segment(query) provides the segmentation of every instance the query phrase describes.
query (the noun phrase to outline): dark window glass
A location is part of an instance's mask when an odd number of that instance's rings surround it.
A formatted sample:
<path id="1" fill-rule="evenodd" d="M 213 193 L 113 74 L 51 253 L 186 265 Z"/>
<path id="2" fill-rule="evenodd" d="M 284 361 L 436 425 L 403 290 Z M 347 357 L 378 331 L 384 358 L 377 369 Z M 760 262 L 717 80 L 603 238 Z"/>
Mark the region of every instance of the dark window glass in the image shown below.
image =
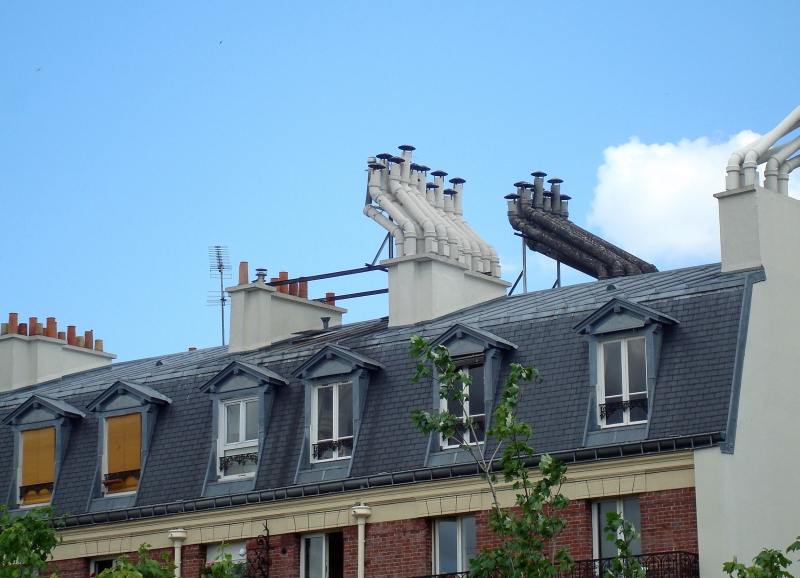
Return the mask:
<path id="1" fill-rule="evenodd" d="M 246 403 L 246 424 L 245 428 L 246 440 L 254 440 L 258 439 L 258 409 L 259 405 L 258 401 L 250 401 Z"/>
<path id="2" fill-rule="evenodd" d="M 603 344 L 604 360 L 604 385 L 606 398 L 622 395 L 621 346 L 621 342 L 613 342 Z"/>
<path id="3" fill-rule="evenodd" d="M 639 338 L 637 339 L 629 339 L 627 342 L 628 388 L 631 394 L 638 392 L 645 392 L 647 388 L 646 375 L 645 338 Z"/>
<path id="4" fill-rule="evenodd" d="M 240 418 L 240 406 L 239 402 L 234 404 L 226 405 L 226 443 L 235 443 L 239 442 Z"/>
<path id="5" fill-rule="evenodd" d="M 324 536 L 317 536 L 304 539 L 304 578 L 325 578 Z"/>
<path id="6" fill-rule="evenodd" d="M 457 527 L 458 521 L 455 517 L 448 519 L 441 519 L 437 521 L 438 570 L 438 573 L 443 573 L 458 572 L 458 540 L 457 535 L 458 529 Z"/>
<path id="7" fill-rule="evenodd" d="M 328 542 L 328 569 L 327 578 L 343 578 L 344 574 L 343 570 L 344 554 L 343 532 L 335 532 L 326 535 Z"/>
<path id="8" fill-rule="evenodd" d="M 460 519 L 461 525 L 461 540 L 462 550 L 460 571 L 464 571 L 469 569 L 469 560 L 475 557 L 477 552 L 476 539 L 476 521 L 474 516 L 469 516 Z"/>
<path id="9" fill-rule="evenodd" d="M 600 502 L 597 507 L 598 513 L 598 517 L 597 526 L 599 530 L 599 536 L 598 540 L 599 546 L 599 553 L 601 558 L 608 558 L 616 556 L 618 553 L 616 546 L 613 541 L 617 538 L 611 534 L 607 533 L 603 530 L 607 523 L 607 513 L 617 513 L 617 500 Z"/>
<path id="10" fill-rule="evenodd" d="M 353 388 L 351 383 L 347 383 L 338 385 L 338 400 L 339 404 L 338 413 L 338 437 L 340 438 L 353 436 Z"/>
<path id="11" fill-rule="evenodd" d="M 328 440 L 333 438 L 333 387 L 321 387 L 317 389 L 318 397 L 318 402 L 317 407 L 318 411 L 317 420 L 317 436 L 318 440 Z"/>
<path id="12" fill-rule="evenodd" d="M 623 500 L 623 510 L 622 514 L 625 519 L 632 523 L 637 533 L 641 534 L 641 520 L 639 499 L 637 497 Z M 638 539 L 631 544 L 631 550 L 634 555 L 641 555 L 641 540 Z"/>
<path id="13" fill-rule="evenodd" d="M 472 383 L 469 389 L 469 407 L 471 415 L 481 415 L 485 413 L 484 365 L 474 365 L 469 368 L 469 373 L 472 379 Z"/>

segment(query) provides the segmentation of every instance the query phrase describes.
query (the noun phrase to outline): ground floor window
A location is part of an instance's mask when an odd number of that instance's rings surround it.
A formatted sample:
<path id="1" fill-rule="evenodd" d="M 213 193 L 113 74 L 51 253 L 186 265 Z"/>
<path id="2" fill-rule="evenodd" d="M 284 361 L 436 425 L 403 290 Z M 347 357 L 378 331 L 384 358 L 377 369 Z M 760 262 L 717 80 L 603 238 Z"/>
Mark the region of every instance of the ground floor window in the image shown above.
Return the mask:
<path id="1" fill-rule="evenodd" d="M 474 516 L 466 516 L 464 517 L 442 518 L 435 520 L 434 533 L 433 562 L 433 574 L 469 571 L 469 561 L 476 556 L 476 521 Z"/>
<path id="2" fill-rule="evenodd" d="M 98 574 L 103 571 L 107 569 L 112 568 L 116 565 L 117 557 L 103 557 L 101 558 L 95 558 L 91 560 L 90 565 L 90 574 Z"/>
<path id="3" fill-rule="evenodd" d="M 343 578 L 344 574 L 343 570 L 344 544 L 342 532 L 304 535 L 301 544 L 301 577 L 306 578 Z"/>
<path id="4" fill-rule="evenodd" d="M 641 534 L 641 518 L 639 501 L 638 496 L 620 499 L 596 502 L 594 505 L 595 551 L 596 556 L 600 558 L 610 558 L 618 555 L 618 549 L 612 540 L 607 540 L 607 534 L 603 529 L 607 523 L 607 513 L 616 512 L 625 519 L 632 523 L 637 532 Z M 631 549 L 634 555 L 641 555 L 641 540 L 637 540 L 631 544 Z"/>

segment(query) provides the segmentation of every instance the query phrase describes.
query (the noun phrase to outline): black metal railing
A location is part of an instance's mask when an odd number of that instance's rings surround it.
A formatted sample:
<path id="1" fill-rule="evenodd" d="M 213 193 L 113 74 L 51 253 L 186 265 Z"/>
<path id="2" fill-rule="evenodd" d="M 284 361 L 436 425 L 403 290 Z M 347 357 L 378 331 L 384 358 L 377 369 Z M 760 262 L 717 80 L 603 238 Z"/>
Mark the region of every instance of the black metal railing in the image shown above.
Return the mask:
<path id="1" fill-rule="evenodd" d="M 646 397 L 642 399 L 639 399 L 611 402 L 599 405 L 600 411 L 600 417 L 603 418 L 608 417 L 621 410 L 629 410 L 635 408 L 641 408 L 647 411 L 648 407 L 648 401 Z"/>
<path id="2" fill-rule="evenodd" d="M 642 566 L 645 570 L 647 578 L 699 578 L 699 558 L 698 554 L 680 551 L 656 553 L 633 556 Z M 576 561 L 571 571 L 559 574 L 559 578 L 602 578 L 606 571 L 610 570 L 614 558 L 601 558 L 603 559 L 584 560 Z"/>
<path id="3" fill-rule="evenodd" d="M 320 459 L 327 451 L 338 451 L 340 452 L 346 448 L 352 450 L 353 446 L 353 437 L 343 438 L 332 440 L 321 441 L 312 445 L 312 454 L 315 459 Z"/>
<path id="4" fill-rule="evenodd" d="M 32 484 L 20 486 L 19 491 L 20 499 L 24 499 L 26 494 L 32 491 L 38 494 L 40 492 L 43 490 L 47 490 L 52 494 L 54 487 L 54 482 L 46 482 L 44 483 Z"/>
<path id="5" fill-rule="evenodd" d="M 250 463 L 256 464 L 258 460 L 258 452 L 250 452 L 252 453 L 233 454 L 235 455 L 224 456 L 219 458 L 219 464 L 220 470 L 224 472 L 234 464 L 243 465 Z"/>
<path id="6" fill-rule="evenodd" d="M 130 470 L 118 472 L 113 472 L 105 474 L 101 483 L 106 486 L 117 484 L 124 482 L 127 478 L 132 477 L 136 478 L 138 480 L 140 479 L 141 469 L 136 469 L 134 470 Z"/>
<path id="7" fill-rule="evenodd" d="M 647 554 L 634 556 L 645 570 L 647 578 L 699 578 L 699 558 L 698 554 L 680 551 Z M 558 578 L 602 578 L 606 571 L 611 570 L 613 558 L 601 558 L 603 559 L 578 560 L 570 571 L 558 574 Z M 469 577 L 469 571 L 422 576 L 417 578 L 465 578 Z"/>

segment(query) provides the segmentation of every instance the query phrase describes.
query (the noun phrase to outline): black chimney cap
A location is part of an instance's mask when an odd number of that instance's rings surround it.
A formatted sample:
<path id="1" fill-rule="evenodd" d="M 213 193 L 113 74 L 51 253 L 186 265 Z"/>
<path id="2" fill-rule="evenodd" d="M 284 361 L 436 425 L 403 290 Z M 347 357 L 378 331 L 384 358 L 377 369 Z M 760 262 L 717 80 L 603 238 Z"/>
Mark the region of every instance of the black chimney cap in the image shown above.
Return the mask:
<path id="1" fill-rule="evenodd" d="M 379 163 L 370 163 L 368 166 L 369 168 L 374 169 L 381 170 L 386 168 L 387 167 L 383 164 Z"/>
<path id="2" fill-rule="evenodd" d="M 436 170 L 431 173 L 432 176 L 439 177 L 443 177 L 448 175 L 448 173 L 444 171 L 440 170 Z"/>
<path id="3" fill-rule="evenodd" d="M 398 148 L 403 151 L 414 151 L 415 149 L 415 147 L 411 145 L 403 144 L 405 145 L 400 145 Z"/>
<path id="4" fill-rule="evenodd" d="M 558 184 L 563 183 L 563 180 L 558 178 L 554 178 L 550 179 L 546 182 L 553 184 Z"/>
<path id="5" fill-rule="evenodd" d="M 525 181 L 519 181 L 515 183 L 512 185 L 518 188 L 528 188 L 532 186 L 531 184 Z"/>
<path id="6" fill-rule="evenodd" d="M 449 182 L 453 184 L 462 184 L 466 182 L 466 180 L 462 178 L 458 177 L 455 177 L 449 180 Z"/>
<path id="7" fill-rule="evenodd" d="M 431 168 L 424 165 L 419 165 L 419 167 L 420 168 L 416 169 L 422 172 L 429 172 Z"/>
<path id="8" fill-rule="evenodd" d="M 530 175 L 538 178 L 542 178 L 548 175 L 547 174 L 547 173 L 540 171 L 538 171 L 531 173 L 532 174 Z"/>
<path id="9" fill-rule="evenodd" d="M 504 198 L 508 200 L 516 200 L 520 199 L 520 196 L 515 193 L 511 193 L 513 194 L 506 195 Z"/>
<path id="10" fill-rule="evenodd" d="M 549 191 L 543 191 L 543 196 L 546 197 L 553 197 L 554 195 L 555 194 Z"/>
<path id="11" fill-rule="evenodd" d="M 376 158 L 383 160 L 388 160 L 395 156 L 389 153 L 381 153 L 376 155 Z"/>
<path id="12" fill-rule="evenodd" d="M 394 156 L 389 159 L 391 162 L 398 163 L 402 163 L 406 160 L 400 157 Z"/>
<path id="13" fill-rule="evenodd" d="M 411 170 L 416 171 L 420 171 L 421 169 L 421 165 L 419 165 L 416 163 L 411 163 L 410 168 Z"/>
<path id="14" fill-rule="evenodd" d="M 569 195 L 563 194 L 561 195 L 560 196 L 562 201 L 567 201 L 573 199 Z"/>
<path id="15" fill-rule="evenodd" d="M 430 183 L 430 182 L 426 184 L 426 188 L 429 189 L 438 189 L 439 187 L 439 185 L 432 183 Z"/>
<path id="16" fill-rule="evenodd" d="M 453 189 L 449 189 L 449 188 L 443 191 L 444 194 L 449 195 L 456 195 L 457 193 L 458 192 Z"/>

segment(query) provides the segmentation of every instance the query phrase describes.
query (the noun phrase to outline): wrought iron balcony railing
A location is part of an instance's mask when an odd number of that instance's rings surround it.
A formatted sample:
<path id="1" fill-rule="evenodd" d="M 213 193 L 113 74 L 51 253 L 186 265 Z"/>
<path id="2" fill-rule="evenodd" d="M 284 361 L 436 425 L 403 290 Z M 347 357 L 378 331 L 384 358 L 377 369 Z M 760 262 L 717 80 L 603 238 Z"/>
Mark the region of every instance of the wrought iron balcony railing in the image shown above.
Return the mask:
<path id="1" fill-rule="evenodd" d="M 647 578 L 699 578 L 699 558 L 698 554 L 680 551 L 639 555 L 634 557 L 645 569 Z M 602 578 L 606 571 L 610 570 L 613 558 L 604 558 L 602 559 L 578 560 L 570 571 L 558 574 L 558 578 Z M 470 576 L 468 572 L 445 573 L 420 577 L 418 578 L 466 578 Z"/>

